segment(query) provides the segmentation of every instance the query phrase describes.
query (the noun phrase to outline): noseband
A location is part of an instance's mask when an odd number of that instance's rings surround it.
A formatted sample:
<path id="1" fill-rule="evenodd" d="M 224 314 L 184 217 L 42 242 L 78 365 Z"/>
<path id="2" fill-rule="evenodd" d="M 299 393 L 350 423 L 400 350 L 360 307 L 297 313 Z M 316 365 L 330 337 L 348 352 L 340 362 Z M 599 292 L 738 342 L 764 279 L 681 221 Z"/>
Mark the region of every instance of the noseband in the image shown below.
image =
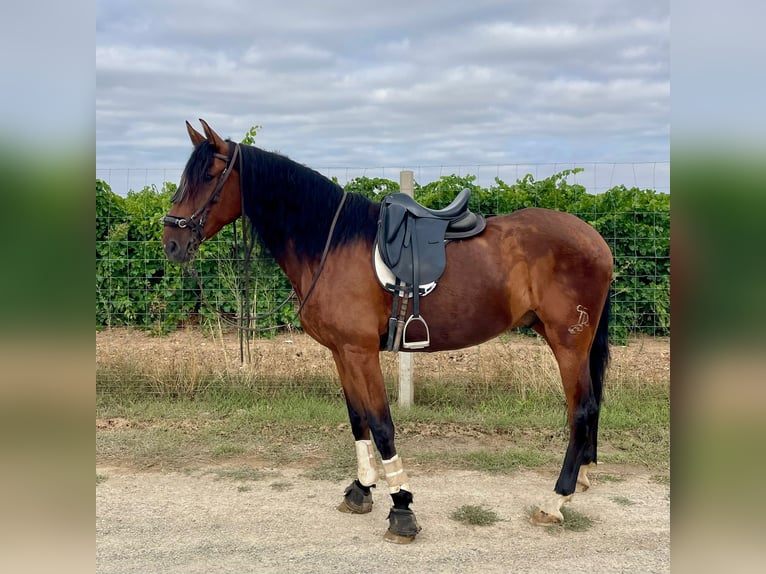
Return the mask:
<path id="1" fill-rule="evenodd" d="M 240 144 L 235 143 L 230 157 L 215 152 L 214 157 L 222 159 L 226 162 L 226 166 L 220 176 L 214 191 L 208 199 L 200 208 L 187 218 L 170 215 L 166 215 L 162 219 L 163 226 L 175 227 L 183 229 L 189 228 L 194 234 L 197 246 L 205 239 L 204 232 L 204 225 L 212 205 L 217 201 L 226 182 L 235 165 L 240 152 Z"/>

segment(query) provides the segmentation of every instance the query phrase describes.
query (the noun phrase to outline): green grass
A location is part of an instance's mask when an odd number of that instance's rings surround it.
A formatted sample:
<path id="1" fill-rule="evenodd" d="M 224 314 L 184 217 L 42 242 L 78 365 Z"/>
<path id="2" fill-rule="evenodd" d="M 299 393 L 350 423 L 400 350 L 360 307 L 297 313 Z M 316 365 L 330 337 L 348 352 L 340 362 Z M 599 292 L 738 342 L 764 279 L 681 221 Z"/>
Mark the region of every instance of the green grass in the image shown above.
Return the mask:
<path id="1" fill-rule="evenodd" d="M 616 483 L 625 481 L 625 478 L 621 476 L 618 476 L 607 473 L 596 473 L 589 475 L 593 478 L 599 481 Z"/>
<path id="2" fill-rule="evenodd" d="M 103 379 L 115 376 L 113 371 L 97 370 L 96 414 L 100 419 L 123 418 L 130 423 L 96 432 L 97 461 L 150 469 L 193 469 L 254 457 L 274 465 L 299 464 L 312 479 L 349 480 L 357 471 L 346 406 L 341 396 L 328 395 L 326 391 L 280 389 L 273 383 L 245 387 L 243 382 L 234 379 L 211 386 L 199 385 L 194 397 L 158 395 L 139 381 L 128 382 L 135 372 L 120 372 L 126 388 L 105 385 Z M 421 402 L 411 409 L 401 409 L 392 402 L 392 415 L 397 431 L 397 444 L 406 462 L 433 467 L 457 468 L 508 474 L 518 469 L 560 464 L 567 444 L 566 409 L 561 389 L 554 385 L 522 388 L 435 384 L 426 381 L 421 387 Z M 614 383 L 604 403 L 600 425 L 600 461 L 644 465 L 660 477 L 669 476 L 670 421 L 669 386 L 633 386 Z M 610 481 L 603 473 L 595 478 Z M 454 436 L 468 438 L 455 443 Z M 411 440 L 426 435 L 427 441 Z"/>
<path id="3" fill-rule="evenodd" d="M 219 480 L 228 480 L 244 482 L 251 481 L 260 481 L 267 477 L 268 474 L 258 470 L 248 467 L 240 467 L 236 468 L 217 468 L 207 471 L 206 474 L 212 474 Z"/>
<path id="4" fill-rule="evenodd" d="M 636 504 L 635 501 L 634 501 L 623 496 L 613 496 L 609 499 L 618 504 L 622 506 L 631 506 Z"/>
<path id="5" fill-rule="evenodd" d="M 670 476 L 669 472 L 664 474 L 655 474 L 650 477 L 650 480 L 655 483 L 670 486 L 671 481 L 670 480 Z"/>
<path id="6" fill-rule="evenodd" d="M 246 453 L 246 451 L 244 446 L 238 444 L 224 443 L 216 446 L 212 451 L 212 456 L 216 458 L 225 459 Z"/>
<path id="7" fill-rule="evenodd" d="M 493 511 L 482 506 L 470 505 L 462 505 L 450 514 L 451 519 L 468 525 L 479 526 L 491 526 L 500 520 L 497 514 Z"/>
<path id="8" fill-rule="evenodd" d="M 563 506 L 560 510 L 564 518 L 564 523 L 548 525 L 545 528 L 549 534 L 559 535 L 566 531 L 573 532 L 583 532 L 589 530 L 593 525 L 593 520 L 588 516 L 567 506 Z M 536 511 L 535 507 L 528 507 L 528 513 L 530 517 Z"/>
<path id="9" fill-rule="evenodd" d="M 467 453 L 463 455 L 466 462 L 472 470 L 476 470 L 502 474 L 512 473 L 520 467 L 532 468 L 542 466 L 547 463 L 551 462 L 551 458 L 543 454 L 539 451 L 531 450 L 505 450 L 500 452 L 486 451 L 476 451 Z"/>
<path id="10" fill-rule="evenodd" d="M 448 450 L 424 451 L 418 450 L 408 451 L 408 459 L 415 463 L 433 466 L 481 471 L 497 474 L 511 474 L 521 468 L 533 468 L 543 466 L 549 462 L 553 462 L 554 458 L 546 453 L 530 449 L 476 450 L 453 449 Z"/>
<path id="11" fill-rule="evenodd" d="M 563 529 L 574 532 L 582 532 L 591 528 L 593 524 L 593 520 L 586 515 L 576 510 L 564 506 L 561 510 L 562 514 L 564 517 Z"/>
<path id="12" fill-rule="evenodd" d="M 303 473 L 303 475 L 313 480 L 324 480 L 341 481 L 348 480 L 356 476 L 357 466 L 356 456 L 351 439 L 339 441 L 337 439 L 329 442 L 323 450 L 324 459 L 319 464 Z"/>

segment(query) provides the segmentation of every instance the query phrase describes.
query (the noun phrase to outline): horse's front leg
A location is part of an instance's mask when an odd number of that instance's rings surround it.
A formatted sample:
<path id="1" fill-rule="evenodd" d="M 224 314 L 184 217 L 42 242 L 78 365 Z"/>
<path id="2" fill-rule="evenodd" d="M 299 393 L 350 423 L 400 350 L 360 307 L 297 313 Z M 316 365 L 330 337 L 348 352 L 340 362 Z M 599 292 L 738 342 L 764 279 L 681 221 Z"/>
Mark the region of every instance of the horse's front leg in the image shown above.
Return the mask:
<path id="1" fill-rule="evenodd" d="M 410 507 L 413 500 L 410 480 L 396 451 L 394 427 L 386 394 L 377 350 L 368 350 L 355 346 L 346 346 L 341 351 L 333 352 L 346 399 L 352 431 L 355 439 L 355 448 L 357 459 L 357 479 L 345 490 L 344 499 L 338 507 L 342 512 L 367 513 L 373 508 L 371 490 L 378 477 L 378 471 L 374 456 L 373 441 L 381 456 L 385 479 L 392 499 L 393 505 L 389 513 L 389 526 L 384 539 L 398 543 L 409 543 L 414 539 L 420 528 Z"/>
<path id="2" fill-rule="evenodd" d="M 370 437 L 370 430 L 365 412 L 359 412 L 346 395 L 346 400 L 352 431 L 355 441 L 355 449 L 357 461 L 357 478 L 346 488 L 343 499 L 337 508 L 342 512 L 358 514 L 368 513 L 372 510 L 373 502 L 371 488 L 375 488 L 378 477 L 378 472 L 375 459 L 373 443 Z"/>

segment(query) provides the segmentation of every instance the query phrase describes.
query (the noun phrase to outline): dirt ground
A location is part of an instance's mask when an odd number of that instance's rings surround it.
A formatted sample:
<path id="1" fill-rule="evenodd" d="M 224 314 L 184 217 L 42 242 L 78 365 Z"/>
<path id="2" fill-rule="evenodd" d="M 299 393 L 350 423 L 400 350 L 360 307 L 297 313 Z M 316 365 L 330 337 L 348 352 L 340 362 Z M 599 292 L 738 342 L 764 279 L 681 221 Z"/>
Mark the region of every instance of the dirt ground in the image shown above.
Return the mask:
<path id="1" fill-rule="evenodd" d="M 301 573 L 432 572 L 529 573 L 669 572 L 670 551 L 669 486 L 654 482 L 647 473 L 613 464 L 597 470 L 610 480 L 595 479 L 588 492 L 577 494 L 568 506 L 592 518 L 593 526 L 582 532 L 531 526 L 526 510 L 540 496 L 549 492 L 555 479 L 555 469 L 523 470 L 511 476 L 468 471 L 451 471 L 412 475 L 416 499 L 412 507 L 423 530 L 411 545 L 402 546 L 384 542 L 390 498 L 382 489 L 374 492 L 375 504 L 370 515 L 346 515 L 335 510 L 346 483 L 307 479 L 295 468 L 266 469 L 262 480 L 238 482 L 209 473 L 140 473 L 105 467 L 96 469 L 105 478 L 96 488 L 97 572 L 114 574 L 137 573 L 284 572 Z M 496 512 L 501 520 L 490 526 L 467 526 L 448 516 L 461 505 L 479 505 Z"/>
<path id="2" fill-rule="evenodd" d="M 648 469 L 617 464 L 601 464 L 592 474 L 592 489 L 575 495 L 568 507 L 589 517 L 594 523 L 583 531 L 531 526 L 528 519 L 529 507 L 551 492 L 559 470 L 555 464 L 507 475 L 433 467 L 409 468 L 415 495 L 414 511 L 423 530 L 410 546 L 393 545 L 384 541 L 390 499 L 383 487 L 374 491 L 375 506 L 370 514 L 355 517 L 335 510 L 348 481 L 310 479 L 298 462 L 279 468 L 259 467 L 255 476 L 237 478 L 221 472 L 223 465 L 184 472 L 148 472 L 118 465 L 97 465 L 96 508 L 97 572 L 119 574 L 132 573 L 287 572 L 297 573 L 434 572 L 668 572 L 670 560 L 670 486 Z M 240 366 L 238 339 L 229 335 L 201 337 L 198 331 L 180 331 L 164 338 L 124 329 L 96 333 L 97 365 L 132 364 L 160 371 L 178 363 L 206 370 L 248 370 L 301 377 L 334 372 L 330 353 L 300 333 L 252 343 L 252 364 Z M 547 346 L 532 338 L 516 337 L 511 345 L 497 341 L 467 350 L 416 357 L 415 367 L 447 379 L 507 377 L 509 365 L 519 365 L 518 375 L 534 365 L 532 376 L 555 374 L 556 368 Z M 642 339 L 624 347 L 614 347 L 610 378 L 647 384 L 668 384 L 670 353 L 668 340 Z M 495 511 L 501 520 L 490 526 L 467 526 L 449 517 L 461 505 L 477 505 Z M 395 376 L 397 366 L 395 356 L 383 354 L 383 371 Z"/>

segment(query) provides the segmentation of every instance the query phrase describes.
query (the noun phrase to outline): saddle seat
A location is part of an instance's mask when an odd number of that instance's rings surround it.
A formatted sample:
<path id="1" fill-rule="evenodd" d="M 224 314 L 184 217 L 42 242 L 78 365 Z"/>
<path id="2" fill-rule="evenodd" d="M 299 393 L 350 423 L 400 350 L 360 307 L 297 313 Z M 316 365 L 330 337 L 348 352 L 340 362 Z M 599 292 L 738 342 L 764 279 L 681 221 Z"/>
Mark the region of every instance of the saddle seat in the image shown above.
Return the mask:
<path id="1" fill-rule="evenodd" d="M 467 208 L 471 193 L 470 189 L 463 189 L 447 207 L 438 210 L 429 208 L 422 205 L 408 195 L 403 193 L 396 193 L 388 195 L 384 200 L 388 205 L 398 205 L 405 209 L 415 217 L 428 218 L 432 218 L 449 221 L 448 230 L 453 229 L 456 231 L 466 230 L 470 229 L 475 222 L 475 214 L 471 212 Z"/>
<path id="2" fill-rule="evenodd" d="M 392 329 L 396 328 L 403 338 L 403 346 L 407 349 L 423 348 L 431 343 L 427 325 L 419 314 L 419 297 L 429 294 L 435 287 L 446 266 L 446 241 L 469 238 L 482 232 L 486 225 L 485 216 L 469 211 L 468 204 L 471 192 L 465 188 L 446 208 L 438 210 L 431 209 L 421 205 L 408 195 L 401 193 L 388 194 L 382 201 L 373 256 L 378 279 L 383 287 L 394 294 L 394 310 L 389 322 L 389 339 L 386 350 L 397 350 L 399 343 L 399 335 L 394 336 Z M 427 334 L 424 340 L 413 342 L 407 340 L 406 329 L 413 320 L 422 323 Z M 413 298 L 413 313 L 402 328 L 403 319 L 407 303 L 406 298 Z M 404 298 L 401 317 L 397 317 L 398 298 Z"/>

